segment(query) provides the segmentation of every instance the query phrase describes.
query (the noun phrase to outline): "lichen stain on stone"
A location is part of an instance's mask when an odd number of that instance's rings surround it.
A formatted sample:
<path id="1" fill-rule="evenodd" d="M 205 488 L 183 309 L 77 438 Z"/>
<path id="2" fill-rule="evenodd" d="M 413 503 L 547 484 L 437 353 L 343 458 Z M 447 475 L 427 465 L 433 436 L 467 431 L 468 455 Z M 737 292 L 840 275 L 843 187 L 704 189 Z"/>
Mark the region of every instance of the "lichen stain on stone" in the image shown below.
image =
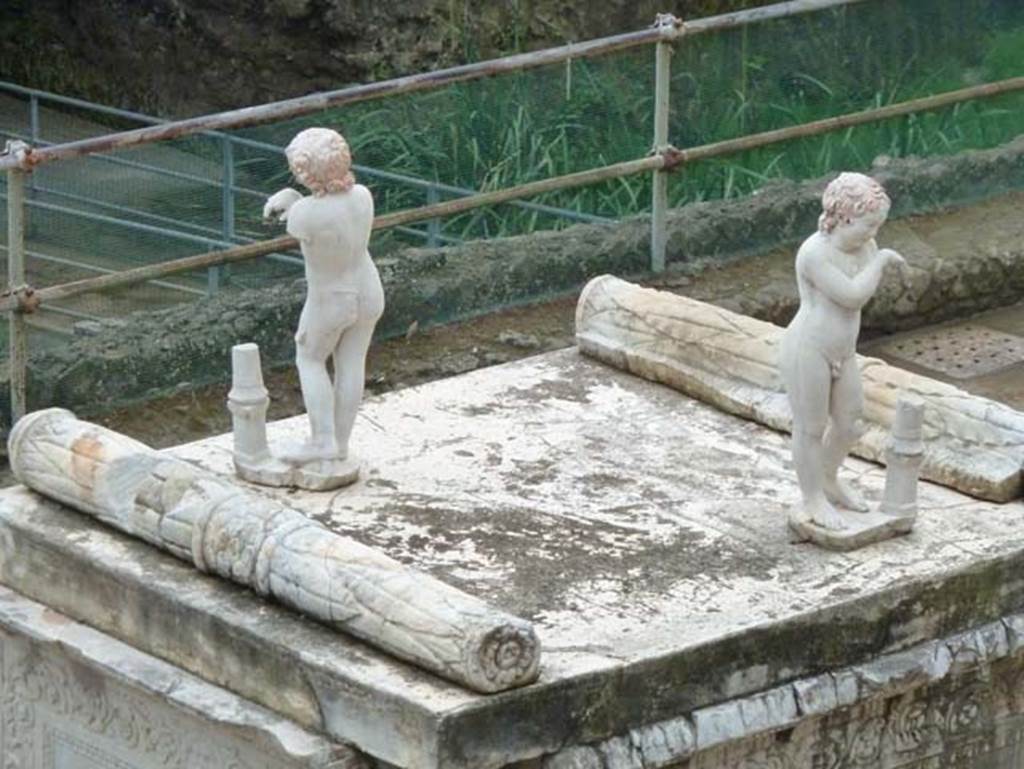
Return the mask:
<path id="1" fill-rule="evenodd" d="M 495 408 L 494 404 L 475 404 L 461 407 L 461 411 L 465 416 L 475 417 L 486 416 L 492 414 Z"/>
<path id="2" fill-rule="evenodd" d="M 511 400 L 530 403 L 538 403 L 554 400 L 584 404 L 590 403 L 589 391 L 591 387 L 598 384 L 597 380 L 587 381 L 580 381 L 579 376 L 570 378 L 544 379 L 526 388 L 512 387 L 505 391 Z"/>
<path id="3" fill-rule="evenodd" d="M 495 399 L 488 402 L 461 406 L 460 411 L 465 415 L 474 417 L 491 415 L 510 410 L 519 411 L 525 405 L 538 405 L 554 401 L 587 405 L 592 404 L 591 392 L 594 388 L 607 386 L 608 382 L 597 375 L 594 370 L 601 371 L 600 367 L 577 366 L 570 369 L 568 376 L 550 377 L 525 385 L 512 385 L 500 391 Z"/>
<path id="4" fill-rule="evenodd" d="M 555 481 L 559 476 L 559 462 L 554 459 L 545 458 L 536 460 L 525 460 L 513 459 L 514 469 L 505 473 L 509 488 L 518 488 L 521 492 L 527 490 L 528 488 Z"/>
<path id="5" fill-rule="evenodd" d="M 395 491 L 399 490 L 398 484 L 394 481 L 388 479 L 377 477 L 366 479 L 364 485 L 368 488 L 386 488 Z"/>
<path id="6" fill-rule="evenodd" d="M 587 612 L 578 600 L 588 584 L 604 580 L 619 597 L 628 596 L 633 607 L 656 606 L 682 581 L 698 576 L 710 580 L 745 575 L 758 580 L 769 579 L 773 564 L 742 545 L 721 540 L 710 541 L 705 533 L 681 526 L 658 539 L 634 528 L 599 520 L 578 520 L 524 508 L 482 508 L 454 509 L 420 499 L 404 502 L 396 500 L 380 506 L 378 512 L 388 518 L 389 527 L 345 527 L 335 518 L 332 528 L 381 549 L 400 562 L 416 566 L 460 589 L 531 620 L 553 611 Z"/>
<path id="7" fill-rule="evenodd" d="M 597 494 L 608 489 L 616 489 L 628 487 L 635 482 L 631 479 L 624 476 L 601 472 L 595 472 L 583 475 L 580 479 L 582 485 L 583 493 L 589 495 Z"/>
<path id="8" fill-rule="evenodd" d="M 498 467 L 502 465 L 504 461 L 504 448 L 501 443 L 495 442 L 488 442 L 486 445 L 486 456 L 484 460 L 489 467 Z"/>

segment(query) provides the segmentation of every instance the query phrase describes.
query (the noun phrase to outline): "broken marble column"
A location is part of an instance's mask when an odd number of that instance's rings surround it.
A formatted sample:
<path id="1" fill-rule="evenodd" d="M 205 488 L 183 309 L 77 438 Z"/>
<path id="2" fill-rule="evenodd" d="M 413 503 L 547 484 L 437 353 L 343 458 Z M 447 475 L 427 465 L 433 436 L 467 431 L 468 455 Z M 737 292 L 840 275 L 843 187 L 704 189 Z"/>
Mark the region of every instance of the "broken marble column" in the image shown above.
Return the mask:
<path id="1" fill-rule="evenodd" d="M 255 343 L 244 343 L 232 347 L 232 387 L 229 392 L 227 405 L 232 417 L 233 447 L 233 461 L 236 475 L 244 480 L 261 485 L 276 486 L 289 486 L 316 491 L 329 490 L 354 482 L 358 477 L 360 464 L 354 457 L 309 459 L 296 463 L 271 452 L 266 435 L 266 415 L 269 404 L 269 396 L 263 381 L 259 349 Z"/>
<path id="2" fill-rule="evenodd" d="M 228 408 L 232 415 L 233 437 L 234 441 L 233 452 L 237 471 L 244 479 L 246 470 L 262 465 L 271 459 L 266 432 L 266 415 L 269 404 L 269 395 L 264 385 L 258 345 L 251 343 L 235 345 L 232 349 L 232 387 L 228 394 Z"/>
<path id="3" fill-rule="evenodd" d="M 532 626 L 356 541 L 334 533 L 299 512 L 245 490 L 229 480 L 168 457 L 108 429 L 78 419 L 64 409 L 49 409 L 28 414 L 16 424 L 9 438 L 10 465 L 17 479 L 28 487 L 195 564 L 197 568 L 247 586 L 398 657 L 480 692 L 496 692 L 533 682 L 539 671 L 540 645 Z"/>
<path id="4" fill-rule="evenodd" d="M 266 411 L 271 401 L 263 383 L 263 372 L 260 364 L 259 345 L 248 342 L 231 346 L 231 388 L 227 395 L 227 409 L 231 414 L 231 431 L 233 442 L 234 473 L 244 480 L 267 486 L 293 486 L 316 492 L 321 492 L 354 482 L 359 476 L 359 462 L 346 451 L 344 457 L 308 457 L 298 460 L 288 455 L 288 448 L 277 454 L 272 453 L 266 438 Z"/>
<path id="5" fill-rule="evenodd" d="M 699 301 L 632 284 L 609 275 L 593 279 L 583 290 L 576 311 L 576 339 L 581 351 L 612 365 L 669 386 L 732 413 L 785 432 L 791 429 L 790 413 L 777 371 L 782 328 Z M 864 387 L 864 433 L 854 445 L 852 454 L 884 464 L 898 399 L 904 395 L 918 397 L 925 405 L 921 436 L 926 452 L 920 468 L 921 477 L 978 497 L 1004 503 L 1022 495 L 1021 468 L 1024 461 L 1024 415 L 1003 404 L 970 394 L 953 386 L 891 366 L 879 360 L 858 356 Z"/>
<path id="6" fill-rule="evenodd" d="M 882 502 L 880 509 L 884 514 L 913 521 L 918 516 L 917 491 L 920 469 L 924 454 L 924 445 L 922 441 L 922 429 L 924 413 L 924 404 L 919 398 L 901 397 L 897 403 L 891 438 L 886 455 L 887 472 Z"/>

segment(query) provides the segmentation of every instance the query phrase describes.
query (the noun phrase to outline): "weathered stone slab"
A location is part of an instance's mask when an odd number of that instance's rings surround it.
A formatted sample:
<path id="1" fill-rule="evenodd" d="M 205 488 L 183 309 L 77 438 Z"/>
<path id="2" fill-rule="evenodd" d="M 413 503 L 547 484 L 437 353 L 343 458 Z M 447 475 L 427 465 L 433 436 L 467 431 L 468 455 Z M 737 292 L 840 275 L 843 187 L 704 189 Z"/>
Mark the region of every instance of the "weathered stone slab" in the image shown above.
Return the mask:
<path id="1" fill-rule="evenodd" d="M 798 717 L 744 724 L 740 714 L 753 704 L 758 709 L 773 692 L 726 703 L 693 713 L 698 745 L 678 745 L 672 754 L 646 752 L 631 734 L 564 750 L 543 759 L 543 769 L 666 769 L 673 767 L 704 769 L 828 767 L 834 769 L 1019 769 L 1024 761 L 1024 655 L 1011 655 L 1005 646 L 991 649 L 991 655 L 957 669 L 936 670 L 928 661 L 940 640 L 903 653 L 882 656 L 874 665 L 904 673 L 879 687 L 865 686 L 858 696 L 841 705 L 835 698 L 827 708 L 801 709 Z M 805 703 L 808 690 L 821 689 L 822 677 L 793 682 L 798 703 Z M 843 676 L 858 678 L 858 671 L 844 671 Z M 587 759 L 602 756 L 605 762 L 589 763 Z M 629 742 L 632 753 L 621 750 L 622 743 Z M 987 627 L 971 632 L 987 636 Z"/>
<path id="2" fill-rule="evenodd" d="M 1016 625 L 1019 614 L 947 638 L 927 642 L 904 651 L 885 654 L 861 665 L 795 681 L 779 687 L 702 709 L 686 716 L 593 744 L 573 746 L 544 758 L 543 769 L 590 769 L 589 759 L 603 755 L 604 761 L 592 765 L 597 769 L 660 769 L 679 766 L 730 769 L 740 766 L 853 768 L 858 767 L 950 767 L 954 769 L 980 769 L 975 758 L 991 769 L 1018 769 L 1024 753 L 1024 695 L 1016 691 L 1024 681 L 1024 658 L 1007 644 L 1007 629 Z M 955 666 L 951 650 L 971 650 Z M 650 741 L 649 736 L 683 735 L 684 739 Z M 877 719 L 880 710 L 888 721 L 880 728 Z M 901 705 L 891 709 L 885 704 L 896 701 Z M 963 743 L 972 743 L 970 750 L 963 751 Z"/>
<path id="3" fill-rule="evenodd" d="M 364 450 L 365 473 L 356 484 L 334 493 L 263 491 L 340 532 L 535 624 L 546 654 L 537 684 L 492 696 L 476 695 L 383 656 L 228 584 L 190 572 L 184 565 L 18 488 L 0 493 L 0 580 L 222 685 L 400 767 L 490 769 L 574 746 L 630 738 L 571 756 L 581 768 L 594 758 L 658 755 L 667 760 L 694 747 L 691 714 L 837 670 L 833 701 L 841 708 L 863 699 L 853 667 L 1019 613 L 1024 604 L 1024 542 L 1018 537 L 1024 505 L 981 502 L 935 484 L 921 483 L 918 521 L 913 533 L 854 553 L 833 553 L 789 542 L 784 520 L 795 498 L 786 437 L 568 350 L 370 399 L 364 405 L 353 438 Z M 231 435 L 173 449 L 173 454 L 225 475 L 232 474 Z M 739 720 L 774 727 L 788 723 L 789 708 L 754 700 L 740 708 Z M 884 469 L 854 459 L 847 465 L 871 502 L 878 503 L 884 484 Z M 288 439 L 305 428 L 300 418 L 270 425 L 271 439 Z"/>
<path id="4" fill-rule="evenodd" d="M 21 488 L 5 490 L 0 497 L 0 581 L 64 613 L 262 705 L 313 731 L 329 731 L 339 740 L 361 745 L 363 749 L 400 767 L 438 767 L 437 738 L 443 712 L 467 704 L 466 690 L 432 677 L 419 678 L 413 668 L 397 664 L 363 644 L 217 578 L 198 574 L 187 564 Z"/>
<path id="5" fill-rule="evenodd" d="M 307 731 L 276 714 L 23 597 L 0 586 L 0 763 L 4 768 L 31 769 L 226 769 L 369 769 L 369 764 L 358 752 Z"/>
<path id="6" fill-rule="evenodd" d="M 576 314 L 577 343 L 582 351 L 612 365 L 672 387 L 727 411 L 779 430 L 790 430 L 792 416 L 778 376 L 778 358 L 782 332 L 779 327 L 692 299 L 637 286 L 609 275 L 593 279 L 581 293 Z M 923 436 L 926 452 L 920 476 L 981 498 L 1004 502 L 1021 496 L 1021 469 L 1024 462 L 1024 415 L 1002 404 L 970 394 L 953 386 L 888 365 L 881 360 L 859 357 L 864 393 L 865 433 L 853 448 L 855 455 L 883 463 L 896 404 L 902 394 L 911 394 L 924 402 Z"/>

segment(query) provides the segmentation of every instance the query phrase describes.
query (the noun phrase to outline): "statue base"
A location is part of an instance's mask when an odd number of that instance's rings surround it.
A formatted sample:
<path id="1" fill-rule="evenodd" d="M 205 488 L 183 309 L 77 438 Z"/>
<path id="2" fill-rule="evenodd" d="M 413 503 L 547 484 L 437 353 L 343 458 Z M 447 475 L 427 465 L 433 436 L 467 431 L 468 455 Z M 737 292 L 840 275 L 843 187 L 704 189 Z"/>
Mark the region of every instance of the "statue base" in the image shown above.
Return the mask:
<path id="1" fill-rule="evenodd" d="M 849 551 L 909 533 L 912 529 L 917 515 L 896 516 L 881 512 L 856 513 L 840 510 L 840 515 L 844 518 L 846 525 L 843 529 L 826 529 L 807 519 L 795 511 L 790 512 L 788 522 L 794 544 L 808 541 L 823 548 L 835 551 Z"/>
<path id="2" fill-rule="evenodd" d="M 322 491 L 335 489 L 354 483 L 359 477 L 361 462 L 351 455 L 345 459 L 327 459 L 313 460 L 300 464 L 292 464 L 277 458 L 272 457 L 260 462 L 246 462 L 235 456 L 234 463 L 236 475 L 243 480 L 260 485 L 275 487 L 291 487 L 314 491 Z"/>

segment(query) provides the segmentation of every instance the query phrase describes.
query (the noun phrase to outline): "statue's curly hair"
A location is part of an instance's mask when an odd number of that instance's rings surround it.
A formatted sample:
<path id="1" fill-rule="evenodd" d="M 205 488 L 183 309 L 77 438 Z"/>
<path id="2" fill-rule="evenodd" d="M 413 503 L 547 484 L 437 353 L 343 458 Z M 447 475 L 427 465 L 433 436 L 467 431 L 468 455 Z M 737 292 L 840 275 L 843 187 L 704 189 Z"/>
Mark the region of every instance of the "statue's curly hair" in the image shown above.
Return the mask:
<path id="1" fill-rule="evenodd" d="M 355 177 L 351 170 L 352 161 L 350 149 L 346 141 L 338 132 L 331 129 L 315 127 L 303 130 L 295 136 L 286 148 L 285 152 L 291 171 L 299 182 L 310 190 L 317 197 L 350 189 L 355 183 Z"/>
<path id="2" fill-rule="evenodd" d="M 831 233 L 841 221 L 848 223 L 854 219 L 867 213 L 884 209 L 888 211 L 891 201 L 880 184 L 872 178 L 861 173 L 843 172 L 828 185 L 822 197 L 822 205 L 823 211 L 819 218 L 818 227 L 822 233 Z"/>

